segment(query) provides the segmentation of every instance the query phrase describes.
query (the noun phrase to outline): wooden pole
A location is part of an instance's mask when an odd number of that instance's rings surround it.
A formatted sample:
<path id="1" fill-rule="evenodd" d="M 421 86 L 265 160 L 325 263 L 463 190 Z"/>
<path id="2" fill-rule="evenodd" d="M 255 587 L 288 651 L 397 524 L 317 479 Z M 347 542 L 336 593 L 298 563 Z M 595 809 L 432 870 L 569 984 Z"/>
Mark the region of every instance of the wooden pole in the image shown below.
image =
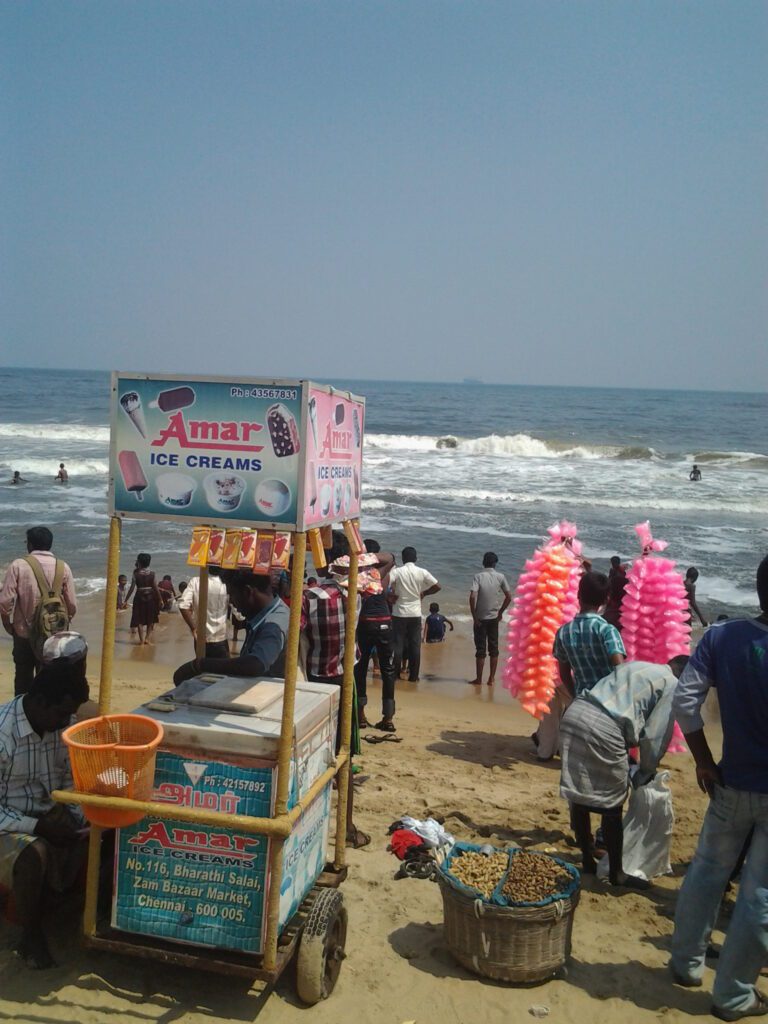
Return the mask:
<path id="1" fill-rule="evenodd" d="M 291 579 L 289 628 L 286 640 L 285 679 L 277 773 L 275 817 L 285 815 L 287 811 L 294 726 L 295 699 L 300 636 L 304 573 L 306 554 L 306 533 L 295 533 L 294 538 L 294 548 Z M 280 892 L 282 879 L 283 841 L 281 837 L 273 836 L 270 845 L 269 891 L 267 913 L 267 926 L 264 951 L 264 969 L 273 971 L 276 965 L 279 918 Z"/>
<path id="2" fill-rule="evenodd" d="M 345 622 L 345 639 L 341 701 L 341 720 L 340 724 L 341 738 L 340 753 L 346 757 L 338 775 L 335 866 L 338 870 L 345 865 L 346 831 L 346 821 L 352 778 L 349 754 L 351 741 L 355 654 L 356 650 L 358 555 L 356 550 L 350 548 L 347 599 Z"/>
<path id="3" fill-rule="evenodd" d="M 209 575 L 207 566 L 201 566 L 199 572 L 199 582 L 197 616 L 195 653 L 197 658 L 205 658 L 207 635 L 207 619 Z"/>
<path id="4" fill-rule="evenodd" d="M 111 705 L 112 677 L 117 608 L 117 582 L 119 571 L 122 520 L 114 515 L 110 521 L 108 545 L 107 573 L 102 642 L 100 677 L 99 682 L 99 710 L 101 714 L 108 714 Z"/>

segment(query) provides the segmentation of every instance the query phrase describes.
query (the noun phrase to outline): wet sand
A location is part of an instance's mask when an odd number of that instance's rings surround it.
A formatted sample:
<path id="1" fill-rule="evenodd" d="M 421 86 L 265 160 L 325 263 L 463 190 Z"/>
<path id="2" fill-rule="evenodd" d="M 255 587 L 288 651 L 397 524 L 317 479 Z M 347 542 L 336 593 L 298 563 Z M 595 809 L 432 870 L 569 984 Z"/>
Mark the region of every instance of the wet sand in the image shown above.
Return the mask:
<path id="1" fill-rule="evenodd" d="M 386 850 L 388 825 L 404 813 L 441 816 L 456 837 L 502 844 L 511 841 L 577 858 L 568 844 L 568 809 L 558 794 L 558 762 L 537 763 L 529 737 L 535 725 L 501 687 L 468 687 L 474 666 L 471 643 L 455 633 L 443 644 L 423 648 L 422 682 L 399 685 L 397 723 L 402 743 L 365 744 L 359 761 L 365 779 L 356 790 L 357 824 L 373 836 L 369 848 L 348 852 L 350 875 L 343 889 L 350 917 L 346 959 L 332 999 L 308 1011 L 298 1006 L 289 971 L 273 993 L 262 996 L 243 982 L 80 949 L 74 918 L 65 915 L 50 923 L 59 968 L 41 974 L 21 968 L 9 952 L 12 931 L 4 924 L 0 966 L 0 1019 L 97 1024 L 110 1020 L 140 1024 L 147 1022 L 259 1021 L 268 1024 L 362 1022 L 394 1024 L 524 1020 L 533 1004 L 548 1006 L 551 1021 L 643 1024 L 661 1019 L 674 1022 L 709 1013 L 711 972 L 706 971 L 704 989 L 692 992 L 671 986 L 666 969 L 676 890 L 694 847 L 706 801 L 697 789 L 690 755 L 668 756 L 664 766 L 670 770 L 676 818 L 672 855 L 675 875 L 658 880 L 649 894 L 618 892 L 596 881 L 587 880 L 575 918 L 573 958 L 565 977 L 533 988 L 517 988 L 478 979 L 456 964 L 443 944 L 441 899 L 437 886 L 427 881 L 393 879 L 398 863 Z M 191 656 L 191 640 L 179 616 L 165 617 L 153 648 L 130 646 L 127 613 L 122 614 L 117 637 L 113 709 L 128 710 L 168 687 L 173 666 Z M 98 615 L 88 612 L 75 622 L 91 639 L 90 680 L 98 680 Z M 10 642 L 0 641 L 0 700 L 12 694 Z M 371 716 L 378 707 L 380 684 L 376 679 L 369 686 Z"/>

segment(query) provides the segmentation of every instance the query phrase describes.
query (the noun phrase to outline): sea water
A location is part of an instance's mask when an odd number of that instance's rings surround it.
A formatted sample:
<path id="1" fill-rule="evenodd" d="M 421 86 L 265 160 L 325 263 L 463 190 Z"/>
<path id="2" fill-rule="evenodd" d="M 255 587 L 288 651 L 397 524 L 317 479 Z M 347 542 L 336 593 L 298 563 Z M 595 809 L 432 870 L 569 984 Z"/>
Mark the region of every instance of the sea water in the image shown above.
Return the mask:
<path id="1" fill-rule="evenodd" d="M 436 598 L 445 614 L 465 620 L 469 587 L 485 551 L 494 549 L 511 584 L 551 523 L 563 517 L 576 521 L 586 554 L 598 569 L 606 570 L 611 554 L 630 561 L 639 551 L 633 525 L 649 518 L 654 535 L 669 542 L 668 554 L 683 568 L 693 564 L 701 571 L 698 593 L 706 614 L 748 614 L 755 608 L 754 577 L 757 564 L 768 551 L 768 395 L 740 393 L 334 380 L 367 398 L 363 491 L 363 532 L 397 553 L 406 545 L 416 546 L 420 562 L 440 580 L 442 591 Z M 71 563 L 80 595 L 99 595 L 106 582 L 109 375 L 103 372 L 0 370 L 0 571 L 24 549 L 24 531 L 29 525 L 46 524 L 54 531 L 56 553 Z M 190 528 L 162 522 L 126 521 L 120 570 L 129 575 L 138 551 L 149 551 L 157 574 L 170 573 L 176 583 L 192 573 L 185 563 Z M 53 482 L 63 460 L 71 477 L 68 487 Z M 696 484 L 687 478 L 693 462 L 699 463 L 703 479 Z M 29 482 L 17 488 L 6 484 L 15 469 Z M 454 438 L 457 447 L 438 447 L 439 439 Z"/>

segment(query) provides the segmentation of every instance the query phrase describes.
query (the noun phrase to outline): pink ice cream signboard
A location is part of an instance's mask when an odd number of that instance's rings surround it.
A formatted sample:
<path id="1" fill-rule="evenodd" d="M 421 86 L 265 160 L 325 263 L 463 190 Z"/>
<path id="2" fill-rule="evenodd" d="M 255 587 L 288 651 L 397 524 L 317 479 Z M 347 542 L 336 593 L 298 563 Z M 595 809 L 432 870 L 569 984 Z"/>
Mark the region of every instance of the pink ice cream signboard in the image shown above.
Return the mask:
<path id="1" fill-rule="evenodd" d="M 304 493 L 304 523 L 307 528 L 359 517 L 361 502 L 362 453 L 365 405 L 364 401 L 348 394 L 311 385 L 309 389 L 307 406 L 306 455 Z"/>
<path id="2" fill-rule="evenodd" d="M 345 392 L 306 381 L 244 378 L 155 376 L 115 373 L 112 380 L 110 512 L 126 518 L 182 518 L 205 524 L 278 527 L 301 530 L 359 516 L 364 400 Z"/>

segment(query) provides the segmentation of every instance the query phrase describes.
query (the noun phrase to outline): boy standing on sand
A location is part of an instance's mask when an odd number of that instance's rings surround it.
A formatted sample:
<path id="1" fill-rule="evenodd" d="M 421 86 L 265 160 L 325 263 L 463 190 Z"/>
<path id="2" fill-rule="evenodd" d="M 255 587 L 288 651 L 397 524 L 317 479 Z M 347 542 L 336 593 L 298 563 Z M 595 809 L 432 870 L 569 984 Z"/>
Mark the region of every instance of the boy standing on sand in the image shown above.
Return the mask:
<path id="1" fill-rule="evenodd" d="M 468 682 L 472 685 L 481 685 L 486 653 L 486 646 L 490 658 L 488 683 L 489 687 L 494 684 L 499 654 L 499 623 L 512 598 L 511 591 L 504 575 L 495 569 L 499 559 L 494 552 L 486 552 L 483 557 L 483 569 L 474 576 L 469 597 L 470 610 L 473 618 L 473 629 L 476 652 L 476 677 Z"/>

